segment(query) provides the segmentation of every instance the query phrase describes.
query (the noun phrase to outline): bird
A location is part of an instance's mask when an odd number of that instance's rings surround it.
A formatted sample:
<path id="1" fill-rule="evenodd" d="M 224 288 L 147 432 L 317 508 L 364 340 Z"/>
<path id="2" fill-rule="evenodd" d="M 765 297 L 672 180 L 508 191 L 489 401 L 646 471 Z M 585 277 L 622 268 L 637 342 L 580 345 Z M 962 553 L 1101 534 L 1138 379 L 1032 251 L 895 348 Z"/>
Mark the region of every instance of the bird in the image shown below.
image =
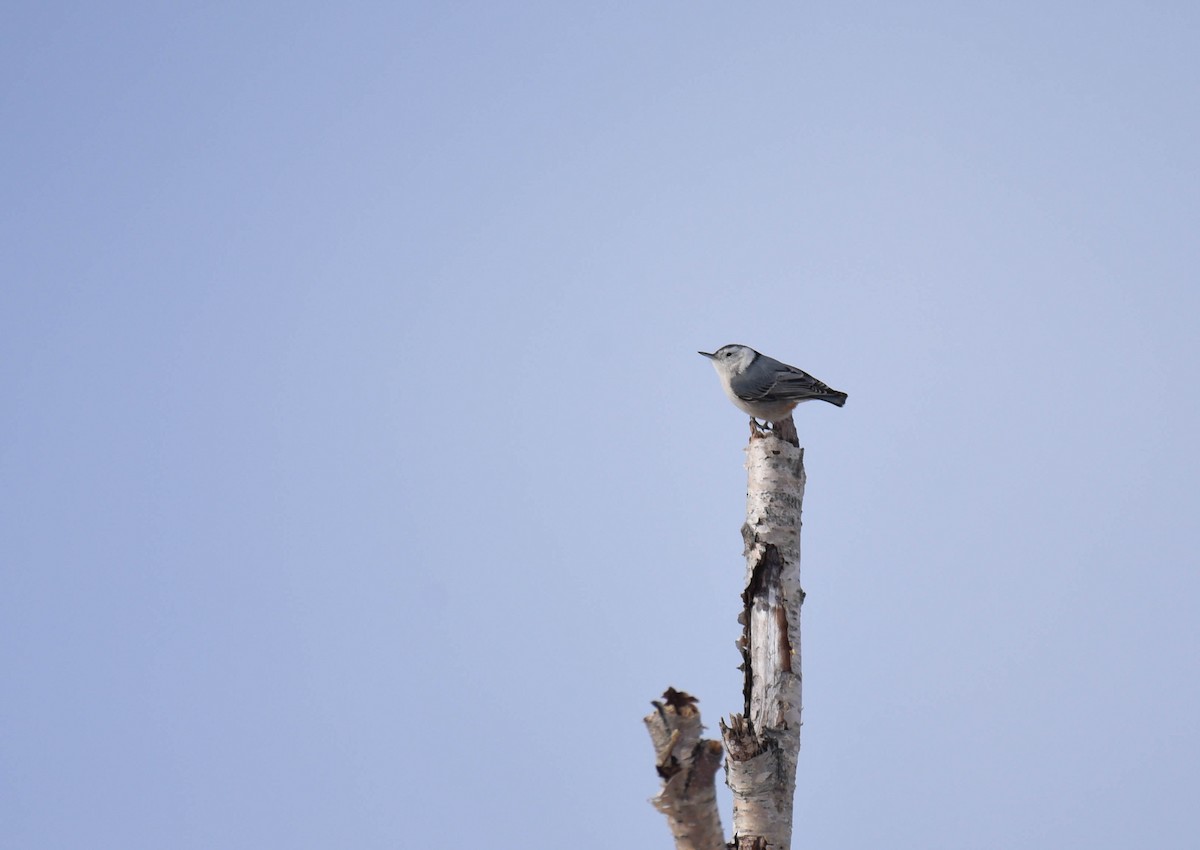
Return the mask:
<path id="1" fill-rule="evenodd" d="M 800 402 L 818 399 L 842 408 L 848 398 L 847 394 L 832 388 L 800 369 L 764 355 L 744 344 L 728 344 L 711 353 L 702 351 L 697 352 L 710 360 L 720 379 L 723 389 L 734 405 L 750 415 L 751 434 L 759 433 L 758 419 L 773 423 L 785 419 Z"/>

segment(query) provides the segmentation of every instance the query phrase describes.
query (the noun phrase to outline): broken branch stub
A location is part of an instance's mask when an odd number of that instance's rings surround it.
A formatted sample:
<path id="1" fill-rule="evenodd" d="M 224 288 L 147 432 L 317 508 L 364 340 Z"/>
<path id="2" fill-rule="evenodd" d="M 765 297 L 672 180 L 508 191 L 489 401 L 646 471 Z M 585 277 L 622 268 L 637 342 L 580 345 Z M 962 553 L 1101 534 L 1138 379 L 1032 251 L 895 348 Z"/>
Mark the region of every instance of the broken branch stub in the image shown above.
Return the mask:
<path id="1" fill-rule="evenodd" d="M 661 701 L 652 701 L 655 711 L 644 718 L 656 752 L 656 767 L 662 782 L 661 790 L 650 802 L 666 816 L 677 850 L 726 850 L 716 798 L 715 775 L 721 764 L 722 747 L 719 741 L 700 738 L 703 730 L 696 699 L 687 693 L 668 688 Z"/>

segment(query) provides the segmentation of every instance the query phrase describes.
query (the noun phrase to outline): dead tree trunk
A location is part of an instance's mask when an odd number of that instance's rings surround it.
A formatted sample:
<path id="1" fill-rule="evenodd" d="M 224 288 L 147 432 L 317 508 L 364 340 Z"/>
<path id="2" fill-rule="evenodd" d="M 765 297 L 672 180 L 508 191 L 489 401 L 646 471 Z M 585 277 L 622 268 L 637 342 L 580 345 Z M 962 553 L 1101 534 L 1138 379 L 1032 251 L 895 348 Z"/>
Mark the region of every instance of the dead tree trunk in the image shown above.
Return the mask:
<path id="1" fill-rule="evenodd" d="M 800 532 L 805 473 L 794 425 L 790 416 L 765 434 L 752 436 L 747 451 L 747 519 L 742 529 L 747 567 L 739 619 L 744 631 L 738 643 L 742 656 L 744 710 L 721 724 L 726 753 L 726 781 L 734 795 L 734 837 L 728 845 L 721 844 L 721 829 L 706 759 L 719 759 L 720 743 L 700 740 L 699 715 L 694 698 L 671 689 L 664 695 L 667 704 L 655 702 L 656 712 L 645 719 L 655 744 L 663 790 L 653 802 L 668 818 L 678 850 L 729 848 L 733 850 L 790 850 L 801 717 L 800 612 L 804 597 L 800 584 Z M 694 843 L 697 835 L 704 835 L 704 843 Z"/>
<path id="2" fill-rule="evenodd" d="M 786 850 L 791 846 L 793 804 L 801 722 L 800 610 L 804 597 L 800 584 L 800 541 L 801 511 L 805 481 L 802 453 L 790 417 L 767 436 L 751 440 L 747 450 L 748 485 L 746 522 L 742 529 L 747 563 L 743 599 L 741 648 L 744 674 L 744 711 L 721 725 L 728 757 L 726 763 L 727 782 L 734 795 L 734 839 L 730 846 L 736 850 Z"/>

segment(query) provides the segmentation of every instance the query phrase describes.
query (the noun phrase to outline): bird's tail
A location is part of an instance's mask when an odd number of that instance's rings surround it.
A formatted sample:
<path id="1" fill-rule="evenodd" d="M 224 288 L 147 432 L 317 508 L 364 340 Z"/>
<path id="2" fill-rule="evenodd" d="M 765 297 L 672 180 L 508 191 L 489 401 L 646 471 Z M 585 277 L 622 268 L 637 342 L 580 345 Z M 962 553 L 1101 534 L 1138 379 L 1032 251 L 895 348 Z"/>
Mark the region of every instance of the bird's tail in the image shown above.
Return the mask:
<path id="1" fill-rule="evenodd" d="M 820 396 L 821 400 L 826 401 L 836 406 L 841 407 L 846 403 L 848 396 L 846 393 L 837 391 L 831 391 L 830 394 Z"/>

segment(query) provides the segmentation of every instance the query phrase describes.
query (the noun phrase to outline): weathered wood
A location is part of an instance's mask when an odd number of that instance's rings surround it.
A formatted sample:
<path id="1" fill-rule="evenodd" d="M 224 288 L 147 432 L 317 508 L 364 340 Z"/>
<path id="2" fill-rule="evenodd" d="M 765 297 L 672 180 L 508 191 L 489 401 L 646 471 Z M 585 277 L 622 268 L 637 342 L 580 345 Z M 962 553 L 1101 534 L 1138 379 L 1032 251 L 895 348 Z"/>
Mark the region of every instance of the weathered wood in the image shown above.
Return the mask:
<path id="1" fill-rule="evenodd" d="M 803 456 L 790 415 L 765 432 L 753 425 L 747 453 L 747 519 L 742 529 L 747 565 L 739 621 L 744 628 L 738 643 L 742 656 L 744 711 L 721 723 L 726 755 L 726 781 L 733 793 L 733 841 L 725 845 L 716 803 L 714 778 L 723 751 L 720 741 L 700 739 L 702 728 L 695 698 L 670 688 L 645 721 L 656 750 L 656 763 L 664 786 L 652 802 L 666 816 L 678 850 L 789 850 L 793 828 L 793 808 L 801 724 L 800 610 L 805 596 L 800 585 L 800 528 L 805 479 Z"/>
<path id="2" fill-rule="evenodd" d="M 724 835 L 717 806 L 715 776 L 721 762 L 722 748 L 719 741 L 700 738 L 703 730 L 695 697 L 668 687 L 662 702 L 654 701 L 655 711 L 644 718 L 656 752 L 656 766 L 663 783 L 659 794 L 650 801 L 666 817 L 678 850 L 725 850 Z"/>
<path id="3" fill-rule="evenodd" d="M 801 722 L 800 610 L 804 597 L 800 584 L 800 520 L 805 480 L 802 454 L 790 416 L 769 432 L 751 438 L 747 451 L 747 519 L 743 529 L 747 567 L 743 593 L 742 636 L 738 643 L 743 656 L 744 686 L 744 710 L 721 725 L 727 753 L 726 774 L 734 799 L 734 840 L 730 846 L 739 850 L 788 850 L 791 841 L 793 804 Z"/>

